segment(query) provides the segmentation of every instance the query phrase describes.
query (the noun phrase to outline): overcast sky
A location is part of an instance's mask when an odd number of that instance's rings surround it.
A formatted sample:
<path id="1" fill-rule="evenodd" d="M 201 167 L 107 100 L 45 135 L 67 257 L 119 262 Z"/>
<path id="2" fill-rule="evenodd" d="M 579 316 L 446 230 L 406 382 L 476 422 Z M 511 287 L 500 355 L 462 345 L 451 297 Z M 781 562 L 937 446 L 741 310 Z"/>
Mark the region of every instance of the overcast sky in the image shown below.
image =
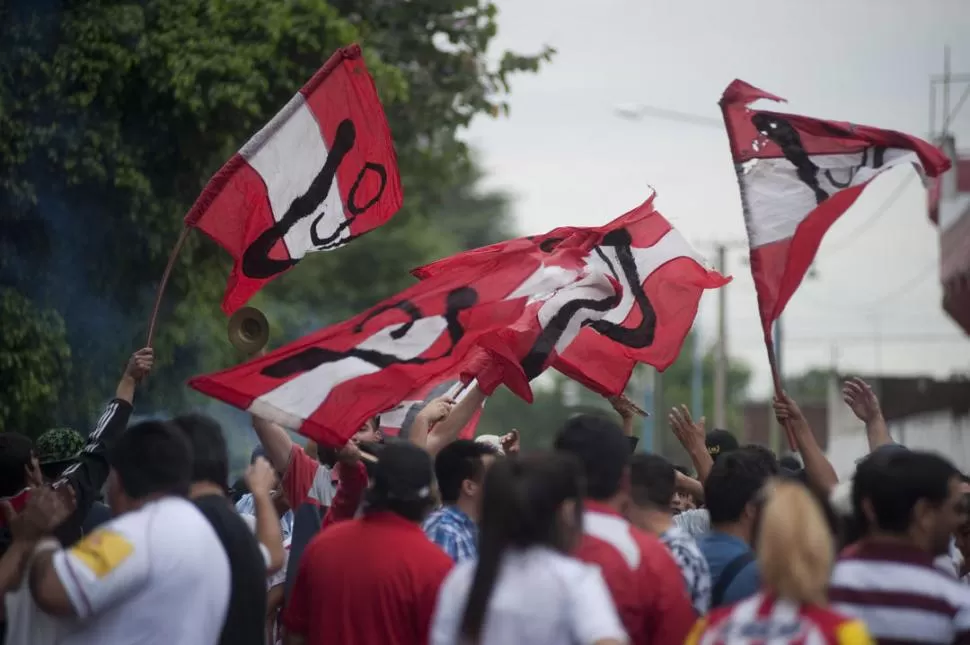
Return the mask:
<path id="1" fill-rule="evenodd" d="M 467 135 L 490 173 L 488 185 L 510 191 L 515 197 L 514 212 L 521 234 L 542 232 L 561 225 L 601 225 L 640 203 L 654 186 L 659 210 L 713 261 L 711 242 L 745 240 L 737 186 L 724 132 L 721 128 L 649 117 L 634 122 L 615 115 L 617 105 L 642 104 L 717 119 L 721 90 L 736 77 L 790 100 L 778 109 L 927 135 L 929 127 L 929 76 L 942 73 L 944 44 L 951 44 L 953 73 L 970 73 L 970 0 L 700 0 L 686 3 L 666 0 L 496 0 L 501 10 L 496 48 L 531 53 L 548 43 L 559 51 L 554 61 L 536 76 L 515 79 L 509 119 L 478 119 Z M 942 311 L 938 267 L 938 233 L 927 217 L 923 188 L 902 169 L 880 179 L 828 234 L 816 261 L 817 277 L 804 283 L 785 312 L 783 369 L 787 375 L 835 362 L 841 371 L 944 375 L 970 371 L 970 341 Z M 768 392 L 769 378 L 749 268 L 742 263 L 746 250 L 729 254 L 734 283 L 728 287 L 729 351 L 755 369 L 753 396 Z M 707 293 L 697 320 L 706 343 L 715 339 L 716 294 Z M 960 146 L 970 149 L 970 103 L 951 127 Z M 958 85 L 952 90 L 954 104 L 964 88 Z"/>

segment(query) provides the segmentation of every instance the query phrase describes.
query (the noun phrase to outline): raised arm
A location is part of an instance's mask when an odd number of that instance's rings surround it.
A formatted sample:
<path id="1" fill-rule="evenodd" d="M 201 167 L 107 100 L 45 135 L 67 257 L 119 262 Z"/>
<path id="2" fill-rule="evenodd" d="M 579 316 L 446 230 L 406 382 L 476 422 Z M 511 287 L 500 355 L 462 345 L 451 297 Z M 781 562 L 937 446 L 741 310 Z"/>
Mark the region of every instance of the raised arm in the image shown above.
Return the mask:
<path id="1" fill-rule="evenodd" d="M 108 403 L 98 421 L 87 437 L 87 441 L 76 462 L 64 470 L 55 486 L 69 485 L 72 489 L 76 500 L 76 509 L 69 519 L 58 527 L 57 536 L 63 544 L 71 544 L 81 537 L 84 520 L 94 503 L 99 497 L 110 470 L 107 459 L 108 451 L 127 426 L 133 409 L 132 404 L 136 388 L 149 374 L 155 362 L 152 348 L 144 348 L 135 352 L 130 358 L 116 388 L 116 397 Z"/>
<path id="2" fill-rule="evenodd" d="M 697 480 L 702 484 L 706 480 L 714 461 L 707 450 L 706 441 L 705 421 L 703 417 L 695 424 L 686 405 L 672 408 L 668 417 L 673 432 L 687 452 L 697 473 Z"/>
<path id="3" fill-rule="evenodd" d="M 285 429 L 281 426 L 275 423 L 253 415 L 253 427 L 264 450 L 266 457 L 275 470 L 281 473 L 285 472 L 289 463 L 294 443 Z"/>
<path id="4" fill-rule="evenodd" d="M 465 396 L 458 401 L 451 410 L 447 417 L 432 427 L 427 438 L 426 449 L 433 458 L 442 448 L 456 440 L 458 436 L 484 404 L 487 397 L 475 384 Z M 412 427 L 412 436 L 415 431 Z"/>
<path id="5" fill-rule="evenodd" d="M 857 417 L 865 423 L 870 452 L 882 446 L 893 442 L 881 410 L 878 399 L 869 384 L 860 378 L 856 377 L 845 382 L 842 389 L 843 399 Z"/>
<path id="6" fill-rule="evenodd" d="M 279 519 L 271 493 L 276 484 L 276 474 L 269 462 L 265 459 L 260 458 L 246 470 L 246 482 L 253 497 L 256 522 L 256 536 L 258 540 L 266 549 L 269 554 L 269 561 L 267 565 L 267 575 L 271 575 L 280 570 L 284 563 L 285 555 L 282 540 L 282 534 Z"/>
<path id="7" fill-rule="evenodd" d="M 820 492 L 827 496 L 835 487 L 838 483 L 838 478 L 834 468 L 825 455 L 817 441 L 806 418 L 796 403 L 785 392 L 779 397 L 775 397 L 773 405 L 777 421 L 782 425 L 789 424 L 792 430 L 798 450 L 802 457 L 809 482 Z"/>

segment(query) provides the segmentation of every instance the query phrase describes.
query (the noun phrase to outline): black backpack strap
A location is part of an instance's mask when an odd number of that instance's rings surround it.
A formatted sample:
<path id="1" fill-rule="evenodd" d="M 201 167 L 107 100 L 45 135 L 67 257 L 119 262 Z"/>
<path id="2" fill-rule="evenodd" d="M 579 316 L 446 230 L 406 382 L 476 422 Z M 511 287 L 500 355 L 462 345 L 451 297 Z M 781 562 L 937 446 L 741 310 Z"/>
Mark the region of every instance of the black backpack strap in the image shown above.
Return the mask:
<path id="1" fill-rule="evenodd" d="M 711 602 L 711 608 L 719 607 L 722 604 L 724 596 L 730 585 L 741 571 L 756 559 L 753 552 L 749 550 L 733 558 L 725 567 L 712 589 Z"/>

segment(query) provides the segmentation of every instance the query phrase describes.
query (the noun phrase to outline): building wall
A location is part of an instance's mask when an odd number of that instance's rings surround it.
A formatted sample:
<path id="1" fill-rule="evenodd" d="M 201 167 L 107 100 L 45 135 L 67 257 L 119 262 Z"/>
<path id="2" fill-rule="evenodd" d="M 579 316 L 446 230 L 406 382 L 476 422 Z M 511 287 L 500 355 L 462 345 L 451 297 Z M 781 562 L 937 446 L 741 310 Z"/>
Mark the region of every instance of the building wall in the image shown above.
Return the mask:
<path id="1" fill-rule="evenodd" d="M 928 450 L 940 453 L 949 459 L 964 472 L 970 472 L 970 416 L 955 416 L 951 410 L 940 410 L 916 414 L 890 421 L 887 425 L 894 440 L 912 449 Z M 842 401 L 838 381 L 834 379 L 830 384 L 828 413 L 829 445 L 826 453 L 840 479 L 849 478 L 854 471 L 856 462 L 868 453 L 868 444 L 864 425 Z"/>

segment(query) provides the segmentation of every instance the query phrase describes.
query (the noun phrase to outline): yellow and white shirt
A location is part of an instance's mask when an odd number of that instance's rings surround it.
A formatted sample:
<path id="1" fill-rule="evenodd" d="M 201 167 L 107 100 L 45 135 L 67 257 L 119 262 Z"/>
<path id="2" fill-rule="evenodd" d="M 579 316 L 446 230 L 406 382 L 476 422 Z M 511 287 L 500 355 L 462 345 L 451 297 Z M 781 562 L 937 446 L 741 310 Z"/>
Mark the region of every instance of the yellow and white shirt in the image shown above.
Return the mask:
<path id="1" fill-rule="evenodd" d="M 114 519 L 67 550 L 58 551 L 53 560 L 55 570 L 70 599 L 78 618 L 72 621 L 62 643 L 66 645 L 138 644 L 143 645 L 217 645 L 229 603 L 231 583 L 229 561 L 214 530 L 198 509 L 190 502 L 180 498 L 170 497 L 154 501 L 139 509 Z"/>

